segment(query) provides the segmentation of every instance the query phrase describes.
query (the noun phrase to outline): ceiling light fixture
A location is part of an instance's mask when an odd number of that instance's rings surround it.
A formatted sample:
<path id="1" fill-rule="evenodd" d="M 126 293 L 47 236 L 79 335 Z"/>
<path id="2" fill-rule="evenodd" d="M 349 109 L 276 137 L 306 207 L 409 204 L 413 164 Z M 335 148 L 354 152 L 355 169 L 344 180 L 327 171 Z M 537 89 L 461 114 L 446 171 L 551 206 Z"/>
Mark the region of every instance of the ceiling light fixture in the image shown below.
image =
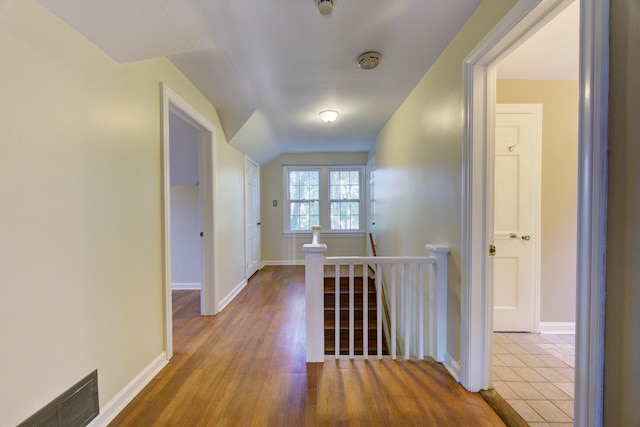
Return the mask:
<path id="1" fill-rule="evenodd" d="M 315 0 L 318 9 L 323 16 L 326 16 L 331 14 L 333 10 L 333 8 L 336 2 L 336 0 Z"/>
<path id="2" fill-rule="evenodd" d="M 333 110 L 324 110 L 326 111 L 322 111 L 318 114 L 323 122 L 328 123 L 334 122 L 337 118 L 339 114 L 337 111 Z"/>
<path id="3" fill-rule="evenodd" d="M 372 51 L 368 52 L 362 54 L 358 57 L 357 62 L 360 68 L 364 70 L 371 70 L 377 67 L 380 63 L 382 58 L 380 53 Z"/>

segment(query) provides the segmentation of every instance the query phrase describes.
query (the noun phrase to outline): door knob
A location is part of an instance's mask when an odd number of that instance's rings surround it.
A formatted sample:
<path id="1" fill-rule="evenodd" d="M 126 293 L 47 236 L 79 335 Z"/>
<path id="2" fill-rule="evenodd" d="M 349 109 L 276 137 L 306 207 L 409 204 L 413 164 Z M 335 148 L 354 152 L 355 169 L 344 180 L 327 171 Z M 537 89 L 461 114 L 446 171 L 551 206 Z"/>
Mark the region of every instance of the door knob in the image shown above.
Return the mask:
<path id="1" fill-rule="evenodd" d="M 261 224 L 261 222 L 259 222 L 255 225 L 260 226 Z"/>
<path id="2" fill-rule="evenodd" d="M 528 235 L 524 235 L 526 236 L 522 236 L 521 239 L 527 241 L 528 241 L 532 238 Z"/>

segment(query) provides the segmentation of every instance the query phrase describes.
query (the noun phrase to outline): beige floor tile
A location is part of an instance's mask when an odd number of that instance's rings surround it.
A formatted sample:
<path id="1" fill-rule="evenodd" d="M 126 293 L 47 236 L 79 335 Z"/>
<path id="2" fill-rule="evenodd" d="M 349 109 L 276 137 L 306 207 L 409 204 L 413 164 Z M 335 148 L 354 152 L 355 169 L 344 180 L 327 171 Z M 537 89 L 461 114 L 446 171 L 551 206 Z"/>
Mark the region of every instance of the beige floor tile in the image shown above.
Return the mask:
<path id="1" fill-rule="evenodd" d="M 503 343 L 502 345 L 506 350 L 508 353 L 513 354 L 520 355 L 524 355 L 528 354 L 527 350 L 517 343 Z"/>
<path id="2" fill-rule="evenodd" d="M 550 367 L 535 367 L 534 370 L 544 377 L 548 381 L 552 383 L 565 382 L 571 381 L 567 377 L 563 375 L 555 369 Z"/>
<path id="3" fill-rule="evenodd" d="M 494 343 L 493 350 L 494 355 L 505 354 L 510 354 L 509 352 L 502 344 L 498 343 Z"/>
<path id="4" fill-rule="evenodd" d="M 574 382 L 575 380 L 575 371 L 573 368 L 567 367 L 561 368 L 555 367 L 557 368 L 553 368 L 562 375 L 569 379 L 570 381 Z"/>
<path id="5" fill-rule="evenodd" d="M 559 400 L 551 399 L 552 403 L 559 407 L 560 409 L 572 419 L 574 418 L 574 401 L 572 400 Z"/>
<path id="6" fill-rule="evenodd" d="M 517 394 L 520 399 L 525 400 L 542 400 L 546 398 L 539 392 L 530 384 L 526 382 L 511 382 L 513 383 L 508 383 L 509 387 Z"/>
<path id="7" fill-rule="evenodd" d="M 545 364 L 541 366 L 558 367 L 568 367 L 568 365 L 556 357 L 552 355 L 538 355 L 537 357 Z"/>
<path id="8" fill-rule="evenodd" d="M 547 380 L 532 368 L 527 366 L 528 367 L 514 367 L 512 368 L 519 376 L 523 378 L 524 381 L 531 382 L 543 382 Z"/>
<path id="9" fill-rule="evenodd" d="M 570 417 L 559 408 L 551 402 L 546 400 L 528 400 L 526 403 L 538 413 L 545 421 L 550 422 L 570 422 L 574 420 Z"/>
<path id="10" fill-rule="evenodd" d="M 531 407 L 525 401 L 521 400 L 507 400 L 507 402 L 512 408 L 516 410 L 521 417 L 528 423 L 535 422 L 544 422 L 545 420 Z"/>
<path id="11" fill-rule="evenodd" d="M 565 393 L 572 399 L 574 398 L 574 387 L 575 387 L 573 382 L 557 382 L 553 384 Z"/>
<path id="12" fill-rule="evenodd" d="M 550 427 L 550 425 L 549 424 L 545 422 L 540 422 L 542 423 L 529 423 L 527 424 L 531 427 Z"/>
<path id="13" fill-rule="evenodd" d="M 495 357 L 499 359 L 502 363 L 501 367 L 502 366 L 517 367 L 522 367 L 527 365 L 516 356 L 512 354 L 502 354 L 500 355 L 496 355 Z M 495 364 L 494 364 L 494 366 L 500 366 Z"/>
<path id="14" fill-rule="evenodd" d="M 501 359 L 498 354 L 494 354 L 493 357 L 493 366 L 507 366 Z"/>
<path id="15" fill-rule="evenodd" d="M 522 343 L 521 346 L 522 347 L 527 350 L 529 354 L 538 355 L 545 355 L 549 354 L 549 351 L 543 347 L 541 347 L 545 344 L 531 343 Z M 559 351 L 559 349 L 554 349 L 554 351 Z"/>
<path id="16" fill-rule="evenodd" d="M 572 401 L 573 398 L 561 389 L 555 385 L 551 383 L 547 382 L 538 382 L 536 383 L 531 383 L 531 386 L 543 395 L 546 399 L 551 400 L 568 400 Z"/>
<path id="17" fill-rule="evenodd" d="M 541 359 L 542 355 L 523 354 L 519 354 L 517 357 L 527 365 L 527 366 L 532 367 L 542 367 L 549 366 Z"/>
<path id="18" fill-rule="evenodd" d="M 493 372 L 495 377 L 499 380 L 506 381 L 504 382 L 511 381 L 523 381 L 523 379 L 509 367 L 494 367 Z"/>
<path id="19" fill-rule="evenodd" d="M 493 385 L 495 391 L 499 393 L 501 397 L 505 400 L 515 399 L 519 399 L 519 397 L 513 390 L 513 389 L 508 385 L 512 383 L 502 382 L 494 382 Z"/>
<path id="20" fill-rule="evenodd" d="M 552 427 L 574 427 L 574 423 L 572 422 L 568 423 L 549 423 L 549 426 Z"/>

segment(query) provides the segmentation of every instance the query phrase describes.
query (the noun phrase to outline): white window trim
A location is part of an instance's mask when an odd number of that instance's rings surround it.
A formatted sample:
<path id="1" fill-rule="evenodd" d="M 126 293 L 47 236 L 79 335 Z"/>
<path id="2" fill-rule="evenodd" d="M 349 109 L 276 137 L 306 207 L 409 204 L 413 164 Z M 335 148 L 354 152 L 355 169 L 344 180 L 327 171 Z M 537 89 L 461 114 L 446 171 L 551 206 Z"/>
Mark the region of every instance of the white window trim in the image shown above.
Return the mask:
<path id="1" fill-rule="evenodd" d="M 320 171 L 320 225 L 322 228 L 322 235 L 330 235 L 350 237 L 360 237 L 365 235 L 365 217 L 366 213 L 364 184 L 365 182 L 365 165 L 283 165 L 283 236 L 287 237 L 290 236 L 295 237 L 311 235 L 311 230 L 290 230 L 290 206 L 288 188 L 288 181 L 289 171 Z M 360 202 L 359 229 L 355 230 L 332 230 L 330 222 L 329 176 L 329 171 L 339 171 L 342 170 L 359 170 L 360 174 Z"/>

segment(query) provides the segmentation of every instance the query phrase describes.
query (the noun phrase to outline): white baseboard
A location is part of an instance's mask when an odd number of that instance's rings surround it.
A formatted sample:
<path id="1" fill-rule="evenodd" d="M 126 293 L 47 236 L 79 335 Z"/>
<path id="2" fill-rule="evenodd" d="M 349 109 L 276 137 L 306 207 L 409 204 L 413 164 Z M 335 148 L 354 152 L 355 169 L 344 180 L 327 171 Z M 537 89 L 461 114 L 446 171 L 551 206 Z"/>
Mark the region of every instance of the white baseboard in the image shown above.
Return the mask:
<path id="1" fill-rule="evenodd" d="M 539 332 L 542 334 L 575 334 L 575 322 L 539 322 Z"/>
<path id="2" fill-rule="evenodd" d="M 247 284 L 247 280 L 243 278 L 243 281 L 238 284 L 218 305 L 218 311 L 220 312 L 239 294 L 244 288 Z"/>
<path id="3" fill-rule="evenodd" d="M 443 364 L 451 374 L 457 382 L 460 382 L 460 366 L 458 362 L 454 360 L 452 356 L 447 352 L 445 352 Z"/>
<path id="4" fill-rule="evenodd" d="M 166 353 L 162 352 L 148 365 L 129 382 L 126 386 L 101 408 L 99 414 L 89 425 L 89 427 L 100 427 L 107 426 L 137 395 L 160 371 L 168 362 Z"/>
<path id="5" fill-rule="evenodd" d="M 201 283 L 172 283 L 171 288 L 173 290 L 201 290 Z"/>
<path id="6" fill-rule="evenodd" d="M 301 265 L 301 266 L 305 265 L 305 261 L 303 260 L 272 260 L 268 261 L 264 261 L 262 262 L 262 266 L 261 268 L 265 266 L 282 266 Z"/>

